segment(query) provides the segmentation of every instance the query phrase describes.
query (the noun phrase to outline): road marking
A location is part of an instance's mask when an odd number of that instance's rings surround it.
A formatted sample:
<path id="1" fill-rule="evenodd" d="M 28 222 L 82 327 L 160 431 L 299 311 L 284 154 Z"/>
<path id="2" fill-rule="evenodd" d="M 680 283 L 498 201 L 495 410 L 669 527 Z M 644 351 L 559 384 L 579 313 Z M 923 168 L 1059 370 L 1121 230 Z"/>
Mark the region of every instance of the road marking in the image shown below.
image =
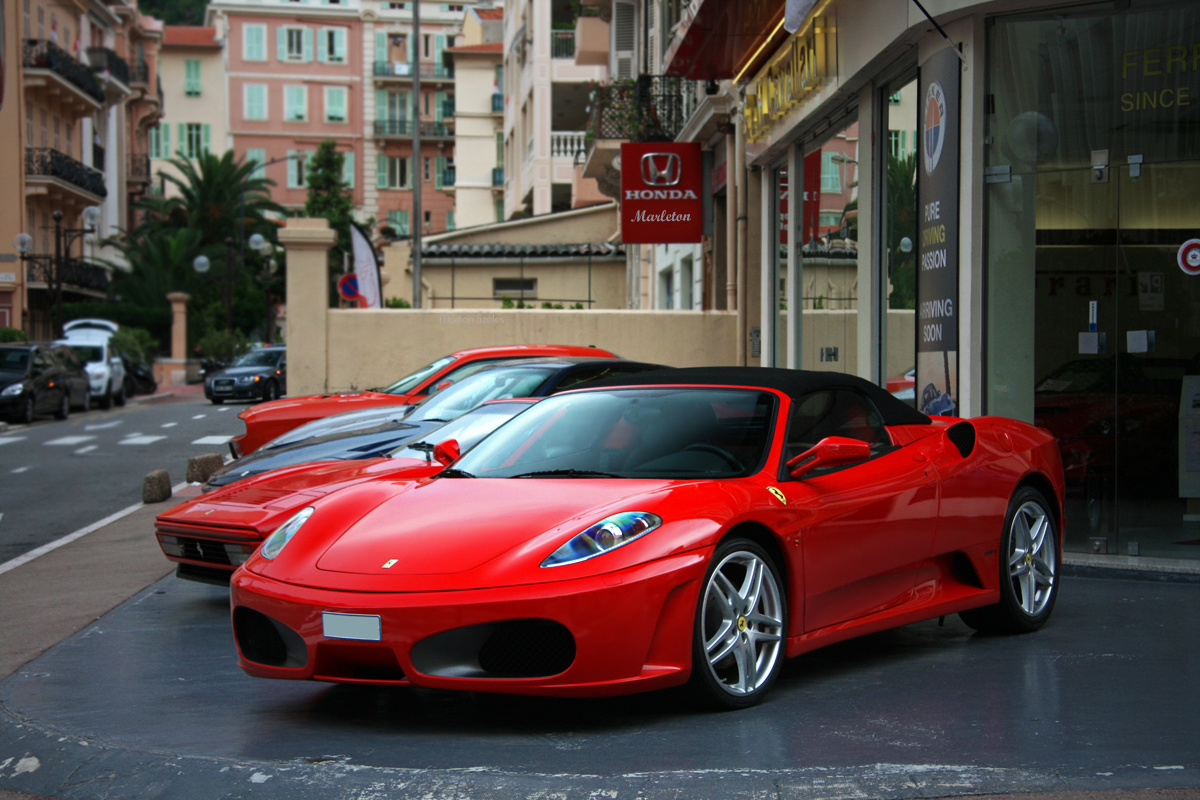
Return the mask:
<path id="1" fill-rule="evenodd" d="M 82 455 L 97 449 L 99 445 L 90 445 L 79 449 L 75 451 L 75 454 Z"/>
<path id="2" fill-rule="evenodd" d="M 9 444 L 19 442 L 25 440 L 26 437 L 14 436 L 0 436 L 0 445 Z"/>
<path id="3" fill-rule="evenodd" d="M 29 470 L 28 466 L 20 467 L 11 471 L 12 474 L 18 474 L 23 473 Z"/>
<path id="4" fill-rule="evenodd" d="M 204 414 L 199 414 L 191 417 L 191 419 L 196 420 L 204 419 L 208 415 Z"/>
<path id="5" fill-rule="evenodd" d="M 124 445 L 147 445 L 166 438 L 166 436 L 158 436 L 135 434 L 126 437 L 118 443 Z"/>
<path id="6" fill-rule="evenodd" d="M 104 527 L 142 508 L 144 504 L 139 502 L 132 505 L 80 530 L 39 547 L 0 565 L 0 574 L 3 574 Z M 173 493 L 180 491 L 187 486 L 187 482 L 183 482 L 171 488 Z"/>
<path id="7" fill-rule="evenodd" d="M 170 428 L 174 427 L 178 425 L 178 423 L 174 422 L 168 422 L 170 423 L 166 423 L 161 426 L 163 428 Z"/>
<path id="8" fill-rule="evenodd" d="M 78 436 L 67 436 L 52 440 L 46 441 L 44 445 L 51 446 L 75 446 L 96 439 L 96 436 L 91 436 L 82 435 Z"/>
<path id="9" fill-rule="evenodd" d="M 84 429 L 88 431 L 110 429 L 121 425 L 124 422 L 120 420 L 110 421 L 111 422 L 89 424 L 84 426 Z"/>
<path id="10" fill-rule="evenodd" d="M 214 436 L 203 437 L 192 442 L 193 445 L 219 445 L 227 443 L 233 436 Z"/>

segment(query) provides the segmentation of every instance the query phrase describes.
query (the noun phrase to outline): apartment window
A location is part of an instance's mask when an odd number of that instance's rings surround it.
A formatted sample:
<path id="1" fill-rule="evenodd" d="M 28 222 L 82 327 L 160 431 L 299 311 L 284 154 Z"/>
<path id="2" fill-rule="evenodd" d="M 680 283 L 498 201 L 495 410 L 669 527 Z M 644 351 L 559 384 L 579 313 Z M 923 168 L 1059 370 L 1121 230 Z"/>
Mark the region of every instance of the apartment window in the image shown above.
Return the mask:
<path id="1" fill-rule="evenodd" d="M 343 87 L 325 87 L 324 94 L 325 122 L 347 122 L 347 89 Z"/>
<path id="2" fill-rule="evenodd" d="M 166 159 L 171 157 L 170 136 L 170 127 L 167 123 L 149 129 L 149 154 L 152 159 Z"/>
<path id="3" fill-rule="evenodd" d="M 290 28 L 286 30 L 286 59 L 297 61 L 303 60 L 303 46 L 304 30 L 298 29 Z"/>
<path id="4" fill-rule="evenodd" d="M 194 97 L 201 95 L 201 63 L 199 59 L 185 59 L 185 95 Z"/>
<path id="5" fill-rule="evenodd" d="M 280 62 L 305 63 L 313 61 L 314 39 L 314 31 L 308 28 L 284 26 L 277 29 L 277 57 Z"/>
<path id="6" fill-rule="evenodd" d="M 179 123 L 179 145 L 184 158 L 191 159 L 199 158 L 202 154 L 210 149 L 210 125 L 198 123 Z"/>
<path id="7" fill-rule="evenodd" d="M 822 151 L 822 158 L 821 185 L 821 192 L 827 192 L 840 193 L 842 189 L 841 175 L 839 169 L 839 163 L 834 161 L 834 152 L 828 151 Z"/>
<path id="8" fill-rule="evenodd" d="M 450 210 L 446 212 L 446 230 L 451 231 L 456 230 L 455 211 Z"/>
<path id="9" fill-rule="evenodd" d="M 243 90 L 243 99 L 244 103 L 243 114 L 245 120 L 268 120 L 268 87 L 264 84 L 245 84 Z"/>
<path id="10" fill-rule="evenodd" d="M 261 180 L 266 178 L 265 168 L 266 158 L 266 153 L 264 149 L 256 148 L 247 148 L 245 158 L 246 163 L 252 163 L 256 165 L 250 177 Z"/>
<path id="11" fill-rule="evenodd" d="M 266 26 L 261 24 L 248 24 L 243 27 L 243 60 L 262 62 L 267 61 L 266 48 Z"/>
<path id="12" fill-rule="evenodd" d="M 347 56 L 347 30 L 343 28 L 324 28 L 319 32 L 318 41 L 318 60 L 327 63 L 345 63 Z"/>
<path id="13" fill-rule="evenodd" d="M 377 187 L 383 189 L 411 189 L 411 174 L 410 157 L 399 157 L 381 155 L 377 157 Z"/>
<path id="14" fill-rule="evenodd" d="M 287 186 L 292 189 L 303 188 L 307 186 L 307 161 L 311 156 L 312 152 L 289 150 L 288 155 L 288 177 Z"/>
<path id="15" fill-rule="evenodd" d="M 431 58 L 431 36 L 428 34 L 422 34 L 422 57 L 427 60 Z"/>
<path id="16" fill-rule="evenodd" d="M 430 182 L 432 173 L 431 157 L 423 157 L 423 178 L 424 182 Z"/>
<path id="17" fill-rule="evenodd" d="M 410 211 L 406 210 L 389 210 L 387 213 L 388 224 L 395 230 L 397 235 L 402 237 L 411 235 L 409 222 L 410 218 Z"/>
<path id="18" fill-rule="evenodd" d="M 343 161 L 342 180 L 346 187 L 352 189 L 355 187 L 355 153 L 351 151 L 343 153 Z"/>
<path id="19" fill-rule="evenodd" d="M 537 299 L 537 278 L 493 278 L 493 296 L 498 299 Z"/>
<path id="20" fill-rule="evenodd" d="M 285 101 L 284 112 L 286 121 L 308 121 L 308 103 L 307 86 L 284 86 L 284 95 Z"/>

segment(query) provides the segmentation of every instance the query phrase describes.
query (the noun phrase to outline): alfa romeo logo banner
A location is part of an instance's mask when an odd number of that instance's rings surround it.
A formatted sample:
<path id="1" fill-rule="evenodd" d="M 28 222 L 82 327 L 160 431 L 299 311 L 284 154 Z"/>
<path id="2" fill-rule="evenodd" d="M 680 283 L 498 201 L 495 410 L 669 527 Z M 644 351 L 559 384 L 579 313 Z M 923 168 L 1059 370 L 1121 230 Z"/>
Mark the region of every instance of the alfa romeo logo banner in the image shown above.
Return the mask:
<path id="1" fill-rule="evenodd" d="M 959 185 L 960 61 L 953 49 L 943 49 L 920 66 L 919 95 L 921 99 L 920 163 L 922 167 L 918 172 L 919 227 L 917 293 L 917 349 L 916 380 L 918 408 L 928 414 L 954 416 L 958 414 L 959 288 L 958 244 L 959 238 Z"/>
<path id="2" fill-rule="evenodd" d="M 701 241 L 703 232 L 702 175 L 702 159 L 700 142 L 679 143 L 623 143 L 621 149 L 621 213 L 623 242 L 631 244 L 654 243 L 695 243 Z"/>

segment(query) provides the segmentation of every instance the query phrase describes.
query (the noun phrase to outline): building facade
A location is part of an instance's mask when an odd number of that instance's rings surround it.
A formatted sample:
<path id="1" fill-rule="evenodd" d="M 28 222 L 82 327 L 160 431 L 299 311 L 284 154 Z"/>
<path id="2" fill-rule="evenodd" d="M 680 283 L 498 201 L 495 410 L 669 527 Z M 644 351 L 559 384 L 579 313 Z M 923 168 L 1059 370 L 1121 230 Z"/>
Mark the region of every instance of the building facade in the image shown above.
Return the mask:
<path id="1" fill-rule="evenodd" d="M 180 158 L 193 160 L 205 151 L 223 152 L 226 141 L 228 120 L 223 42 L 213 26 L 166 26 L 160 56 L 160 82 L 163 89 L 164 103 L 162 121 L 150 131 L 149 152 L 153 179 L 150 192 L 170 195 L 176 192 L 174 184 L 163 179 L 164 175 L 180 176 L 170 160 Z"/>

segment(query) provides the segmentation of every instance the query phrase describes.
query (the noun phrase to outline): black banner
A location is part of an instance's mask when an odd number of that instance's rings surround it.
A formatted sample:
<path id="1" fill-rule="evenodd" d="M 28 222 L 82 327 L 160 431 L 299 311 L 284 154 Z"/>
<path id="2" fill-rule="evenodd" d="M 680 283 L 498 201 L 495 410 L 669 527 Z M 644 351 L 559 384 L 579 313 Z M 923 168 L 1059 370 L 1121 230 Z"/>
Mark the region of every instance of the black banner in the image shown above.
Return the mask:
<path id="1" fill-rule="evenodd" d="M 919 93 L 921 100 L 921 134 L 919 138 L 918 201 L 919 233 L 917 255 L 917 348 L 916 380 L 918 408 L 927 414 L 957 416 L 959 329 L 959 242 L 960 58 L 948 47 L 928 59 L 920 68 Z"/>

